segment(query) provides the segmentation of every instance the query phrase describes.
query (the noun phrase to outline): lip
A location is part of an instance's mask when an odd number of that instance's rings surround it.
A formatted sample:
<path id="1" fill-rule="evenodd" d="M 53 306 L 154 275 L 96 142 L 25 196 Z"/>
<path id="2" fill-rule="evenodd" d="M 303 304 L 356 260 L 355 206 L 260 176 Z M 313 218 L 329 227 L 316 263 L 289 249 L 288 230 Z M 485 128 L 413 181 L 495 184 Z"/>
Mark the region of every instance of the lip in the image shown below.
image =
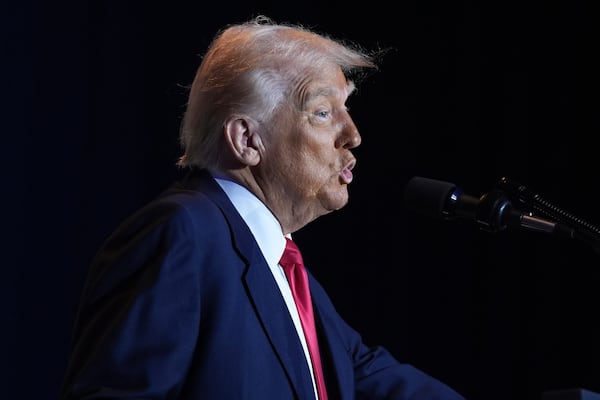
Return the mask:
<path id="1" fill-rule="evenodd" d="M 350 161 L 349 161 L 340 172 L 340 177 L 342 181 L 342 183 L 346 184 L 350 184 L 351 183 L 353 179 L 353 175 L 352 170 L 355 166 L 356 164 L 356 160 L 354 159 Z"/>

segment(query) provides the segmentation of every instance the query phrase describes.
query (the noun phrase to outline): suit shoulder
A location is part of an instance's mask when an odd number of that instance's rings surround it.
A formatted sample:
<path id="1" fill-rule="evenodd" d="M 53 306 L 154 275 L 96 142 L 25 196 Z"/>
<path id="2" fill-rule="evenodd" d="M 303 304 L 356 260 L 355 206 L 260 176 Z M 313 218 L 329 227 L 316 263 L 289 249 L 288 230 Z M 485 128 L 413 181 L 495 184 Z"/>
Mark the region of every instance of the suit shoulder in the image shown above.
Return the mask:
<path id="1" fill-rule="evenodd" d="M 139 233 L 154 231 L 163 231 L 184 232 L 194 231 L 195 236 L 204 233 L 217 234 L 220 228 L 227 229 L 226 219 L 219 206 L 206 194 L 201 192 L 188 190 L 168 190 L 132 214 L 121 223 L 112 236 L 119 235 L 135 236 Z"/>

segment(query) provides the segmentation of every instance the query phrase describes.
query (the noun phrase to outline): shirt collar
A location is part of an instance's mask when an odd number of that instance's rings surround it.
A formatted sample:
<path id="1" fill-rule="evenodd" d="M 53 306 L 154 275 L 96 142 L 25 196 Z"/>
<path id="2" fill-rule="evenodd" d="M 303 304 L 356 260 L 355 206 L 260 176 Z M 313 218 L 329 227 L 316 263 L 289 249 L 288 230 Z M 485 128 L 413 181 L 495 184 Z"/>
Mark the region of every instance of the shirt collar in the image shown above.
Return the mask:
<path id="1" fill-rule="evenodd" d="M 245 187 L 231 180 L 215 177 L 216 181 L 224 191 L 236 209 L 251 231 L 265 259 L 270 266 L 277 265 L 284 251 L 286 243 L 282 232 L 280 223 L 275 216 L 266 206 L 263 202 Z"/>

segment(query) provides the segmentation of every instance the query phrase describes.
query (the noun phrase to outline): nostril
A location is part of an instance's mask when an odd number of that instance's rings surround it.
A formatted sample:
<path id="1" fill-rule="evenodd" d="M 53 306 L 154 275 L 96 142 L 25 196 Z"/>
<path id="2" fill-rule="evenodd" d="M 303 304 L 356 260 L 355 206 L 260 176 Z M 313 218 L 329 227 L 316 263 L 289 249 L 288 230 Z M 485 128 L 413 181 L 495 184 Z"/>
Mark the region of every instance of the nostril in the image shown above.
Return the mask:
<path id="1" fill-rule="evenodd" d="M 342 148 L 351 149 L 356 147 L 361 144 L 361 137 L 356 128 L 352 127 L 351 129 L 347 129 L 342 131 L 341 135 L 336 138 L 335 144 L 336 148 Z"/>
<path id="2" fill-rule="evenodd" d="M 359 146 L 361 143 L 361 136 L 360 136 L 357 131 L 356 133 L 350 136 L 347 141 L 344 147 L 347 148 L 353 148 Z"/>

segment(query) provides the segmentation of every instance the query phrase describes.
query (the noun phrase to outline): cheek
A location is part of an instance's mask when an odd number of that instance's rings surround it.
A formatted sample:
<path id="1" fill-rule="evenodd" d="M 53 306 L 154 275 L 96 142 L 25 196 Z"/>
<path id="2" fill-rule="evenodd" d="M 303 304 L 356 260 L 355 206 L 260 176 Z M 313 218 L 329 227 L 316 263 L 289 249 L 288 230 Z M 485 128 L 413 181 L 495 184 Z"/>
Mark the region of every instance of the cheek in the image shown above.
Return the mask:
<path id="1" fill-rule="evenodd" d="M 299 154 L 299 167 L 303 170 L 306 175 L 312 176 L 315 181 L 322 181 L 330 177 L 335 167 L 334 155 L 323 150 L 323 145 L 321 144 Z"/>
<path id="2" fill-rule="evenodd" d="M 282 184 L 290 188 L 294 187 L 294 191 L 301 197 L 313 197 L 319 192 L 324 190 L 331 180 L 332 170 L 329 163 L 323 162 L 316 154 L 299 151 L 295 151 L 287 161 L 281 160 L 277 173 L 282 181 Z"/>
<path id="3" fill-rule="evenodd" d="M 296 184 L 305 186 L 305 191 L 314 193 L 332 180 L 332 176 L 336 175 L 337 161 L 338 155 L 335 149 L 335 143 L 332 142 L 333 138 L 327 132 L 311 130 L 310 127 L 302 125 L 302 129 L 297 130 L 291 136 L 285 145 L 280 147 L 277 156 L 281 168 L 285 170 L 285 174 L 295 180 Z"/>
<path id="4" fill-rule="evenodd" d="M 318 159 L 314 158 L 314 154 L 309 154 L 300 152 L 296 154 L 295 162 L 289 166 L 289 176 L 294 177 L 298 183 L 299 182 L 308 189 L 318 185 L 318 182 L 322 180 L 321 175 L 323 172 L 323 168 Z"/>

